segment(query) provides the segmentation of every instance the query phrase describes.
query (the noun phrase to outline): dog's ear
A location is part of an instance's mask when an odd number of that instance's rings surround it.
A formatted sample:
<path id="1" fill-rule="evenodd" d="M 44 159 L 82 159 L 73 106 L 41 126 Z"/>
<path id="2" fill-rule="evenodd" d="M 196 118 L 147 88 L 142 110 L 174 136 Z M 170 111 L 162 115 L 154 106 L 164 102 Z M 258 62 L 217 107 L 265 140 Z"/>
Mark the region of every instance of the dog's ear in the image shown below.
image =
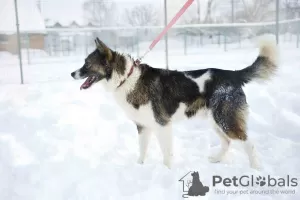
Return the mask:
<path id="1" fill-rule="evenodd" d="M 112 53 L 111 49 L 106 46 L 108 45 L 106 45 L 97 37 L 95 41 L 97 48 L 98 49 L 100 53 L 104 53 L 106 56 L 106 58 L 109 62 L 112 58 Z"/>

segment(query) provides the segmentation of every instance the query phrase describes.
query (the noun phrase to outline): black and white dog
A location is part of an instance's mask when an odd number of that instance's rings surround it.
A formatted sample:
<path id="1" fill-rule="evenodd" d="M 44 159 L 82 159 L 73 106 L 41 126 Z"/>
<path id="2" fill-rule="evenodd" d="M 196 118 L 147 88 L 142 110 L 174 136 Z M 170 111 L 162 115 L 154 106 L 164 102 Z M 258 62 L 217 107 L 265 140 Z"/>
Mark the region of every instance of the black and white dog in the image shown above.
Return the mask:
<path id="1" fill-rule="evenodd" d="M 176 71 L 153 68 L 146 64 L 135 65 L 134 59 L 128 55 L 124 55 L 112 50 L 97 38 L 96 41 L 96 49 L 86 58 L 83 66 L 79 69 L 71 73 L 72 77 L 76 79 L 83 79 L 87 78 L 81 86 L 81 89 L 88 89 L 94 84 L 100 82 L 104 84 L 105 88 L 113 93 L 117 102 L 124 110 L 130 119 L 136 124 L 138 132 L 140 154 L 138 162 L 143 163 L 145 159 L 150 137 L 152 131 L 156 133 L 163 155 L 163 162 L 167 167 L 171 167 L 173 153 L 172 130 L 172 124 L 177 121 L 182 119 L 193 118 L 205 114 L 213 123 L 216 132 L 219 136 L 221 140 L 221 151 L 216 155 L 209 158 L 211 162 L 219 162 L 226 154 L 232 140 L 237 140 L 242 142 L 249 159 L 251 167 L 255 168 L 259 168 L 260 164 L 253 144 L 248 138 L 247 133 L 247 105 L 245 93 L 243 91 L 242 86 L 251 81 L 258 80 L 266 80 L 272 77 L 278 66 L 278 52 L 275 42 L 267 37 L 264 37 L 260 42 L 260 52 L 253 64 L 241 70 L 234 71 L 211 68 L 188 71 Z"/>

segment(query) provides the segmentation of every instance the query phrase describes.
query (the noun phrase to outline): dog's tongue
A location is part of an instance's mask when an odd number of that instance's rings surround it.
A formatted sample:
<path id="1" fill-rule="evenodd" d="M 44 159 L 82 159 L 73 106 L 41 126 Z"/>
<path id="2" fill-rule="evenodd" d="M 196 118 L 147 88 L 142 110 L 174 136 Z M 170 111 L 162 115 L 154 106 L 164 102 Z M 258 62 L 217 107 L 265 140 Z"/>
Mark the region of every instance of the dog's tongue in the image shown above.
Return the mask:
<path id="1" fill-rule="evenodd" d="M 80 90 L 89 88 L 91 86 L 93 77 L 88 77 L 82 85 L 81 84 Z"/>

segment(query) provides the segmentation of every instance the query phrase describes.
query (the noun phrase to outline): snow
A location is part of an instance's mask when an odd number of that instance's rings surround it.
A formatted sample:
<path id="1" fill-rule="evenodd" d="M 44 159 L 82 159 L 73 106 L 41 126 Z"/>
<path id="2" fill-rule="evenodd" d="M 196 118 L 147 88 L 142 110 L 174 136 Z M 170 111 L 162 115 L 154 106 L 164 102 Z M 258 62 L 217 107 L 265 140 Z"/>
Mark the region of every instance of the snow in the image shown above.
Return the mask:
<path id="1" fill-rule="evenodd" d="M 234 144 L 225 160 L 221 163 L 215 164 L 209 163 L 207 157 L 219 149 L 219 140 L 207 120 L 196 119 L 175 124 L 173 128 L 175 153 L 174 167 L 169 171 L 162 163 L 162 157 L 157 142 L 153 136 L 150 146 L 148 157 L 144 165 L 137 165 L 138 151 L 138 141 L 136 126 L 127 119 L 121 108 L 115 104 L 111 94 L 107 93 L 101 86 L 96 85 L 91 89 L 84 91 L 79 90 L 81 82 L 72 80 L 70 73 L 82 65 L 84 56 L 52 57 L 45 55 L 33 59 L 33 64 L 24 64 L 25 85 L 19 85 L 19 69 L 17 65 L 17 57 L 6 53 L 0 54 L 0 200 L 29 200 L 64 200 L 68 199 L 77 200 L 121 199 L 135 200 L 139 199 L 148 200 L 182 199 L 182 185 L 178 180 L 190 171 L 199 171 L 201 181 L 211 189 L 207 196 L 199 199 L 253 199 L 257 200 L 274 199 L 300 199 L 299 185 L 294 195 L 223 195 L 214 193 L 211 181 L 213 175 L 228 177 L 245 175 L 286 176 L 300 177 L 299 165 L 300 139 L 299 125 L 300 115 L 300 92 L 299 65 L 300 55 L 294 44 L 281 44 L 281 64 L 277 76 L 271 81 L 265 84 L 251 83 L 244 87 L 250 107 L 248 134 L 255 142 L 264 168 L 259 172 L 250 168 L 248 161 L 239 144 Z M 193 69 L 211 67 L 227 69 L 240 69 L 252 63 L 259 52 L 250 45 L 224 52 L 222 48 L 214 45 L 199 49 L 190 49 L 188 55 L 183 56 L 183 50 L 170 43 L 170 68 L 175 69 Z M 159 44 L 156 50 L 147 55 L 145 62 L 156 67 L 164 67 L 164 53 Z"/>
<path id="2" fill-rule="evenodd" d="M 41 15 L 36 5 L 34 0 L 18 0 L 18 13 L 19 17 L 20 31 L 34 33 L 45 33 L 45 27 L 44 20 Z M 9 34 L 16 32 L 16 26 L 15 7 L 14 0 L 1 0 L 0 5 L 0 33 Z"/>

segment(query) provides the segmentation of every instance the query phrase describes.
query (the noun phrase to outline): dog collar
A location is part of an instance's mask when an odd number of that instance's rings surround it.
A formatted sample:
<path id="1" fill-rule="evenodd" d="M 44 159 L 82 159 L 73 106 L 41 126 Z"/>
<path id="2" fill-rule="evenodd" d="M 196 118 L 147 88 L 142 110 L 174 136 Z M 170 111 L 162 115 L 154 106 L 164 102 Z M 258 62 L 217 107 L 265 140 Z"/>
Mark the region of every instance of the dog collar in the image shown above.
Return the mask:
<path id="1" fill-rule="evenodd" d="M 117 88 L 121 87 L 130 76 L 133 72 L 135 66 L 136 66 L 140 63 L 136 61 L 134 61 L 134 62 L 128 74 L 127 73 L 127 78 L 121 81 Z"/>

